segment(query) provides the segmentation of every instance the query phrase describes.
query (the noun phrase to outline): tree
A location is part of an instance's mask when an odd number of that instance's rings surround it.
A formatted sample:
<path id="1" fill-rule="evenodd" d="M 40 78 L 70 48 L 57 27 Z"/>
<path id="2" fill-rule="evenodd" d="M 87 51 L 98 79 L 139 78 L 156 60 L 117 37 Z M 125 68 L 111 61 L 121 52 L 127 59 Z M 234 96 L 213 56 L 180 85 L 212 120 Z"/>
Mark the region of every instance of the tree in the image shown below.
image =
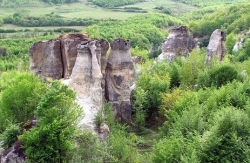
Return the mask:
<path id="1" fill-rule="evenodd" d="M 20 141 L 24 143 L 23 147 L 25 150 L 27 155 L 28 161 L 33 162 L 41 163 L 48 162 L 64 162 L 69 159 L 72 155 L 72 150 L 74 146 L 74 140 L 78 122 L 81 115 L 81 110 L 79 106 L 75 104 L 74 100 L 75 98 L 75 93 L 65 85 L 57 81 L 51 83 L 50 88 L 42 98 L 39 104 L 35 114 L 37 119 L 37 126 L 28 131 L 25 131 L 24 134 L 19 137 Z"/>

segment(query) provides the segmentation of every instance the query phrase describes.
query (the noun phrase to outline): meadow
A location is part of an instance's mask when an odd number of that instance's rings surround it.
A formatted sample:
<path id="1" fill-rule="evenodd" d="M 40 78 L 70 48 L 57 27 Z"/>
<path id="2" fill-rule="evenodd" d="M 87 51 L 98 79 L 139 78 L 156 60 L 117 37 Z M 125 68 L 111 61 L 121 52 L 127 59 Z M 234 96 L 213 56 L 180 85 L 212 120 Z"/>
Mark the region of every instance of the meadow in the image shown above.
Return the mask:
<path id="1" fill-rule="evenodd" d="M 66 19 L 79 18 L 84 18 L 107 19 L 109 18 L 114 19 L 126 19 L 129 17 L 139 14 L 144 14 L 142 13 L 131 12 L 115 11 L 111 10 L 113 9 L 108 9 L 102 8 L 92 4 L 92 3 L 87 0 L 80 0 L 79 2 L 75 3 L 68 4 L 52 5 L 48 5 L 44 3 L 38 2 L 29 5 L 32 5 L 30 6 L 20 6 L 12 8 L 4 7 L 0 7 L 0 15 L 3 16 L 3 17 L 23 10 L 28 11 L 28 14 L 34 16 L 39 16 L 51 13 L 53 12 Z M 148 0 L 148 1 L 131 5 L 125 6 L 128 7 L 138 7 L 150 13 L 155 12 L 159 12 L 153 8 L 161 6 L 166 6 L 172 10 L 177 14 L 184 13 L 198 8 L 191 5 L 187 5 L 179 2 L 175 2 L 170 0 Z"/>

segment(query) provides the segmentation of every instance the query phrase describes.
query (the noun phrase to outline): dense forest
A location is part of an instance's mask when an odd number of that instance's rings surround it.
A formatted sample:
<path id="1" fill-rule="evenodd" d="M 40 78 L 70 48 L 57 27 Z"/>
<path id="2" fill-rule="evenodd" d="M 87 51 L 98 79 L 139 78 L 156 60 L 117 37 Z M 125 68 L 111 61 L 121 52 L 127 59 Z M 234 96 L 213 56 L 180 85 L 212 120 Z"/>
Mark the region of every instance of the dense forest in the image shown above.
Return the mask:
<path id="1" fill-rule="evenodd" d="M 29 72 L 29 58 L 28 51 L 34 42 L 55 38 L 62 33 L 68 33 L 67 29 L 60 28 L 57 32 L 51 27 L 40 35 L 38 30 L 31 31 L 38 34 L 28 38 L 21 34 L 26 31 L 15 29 L 0 29 L 0 33 L 16 33 L 15 37 L 11 39 L 0 37 L 0 151 L 10 149 L 17 140 L 22 143 L 20 155 L 25 155 L 28 162 L 45 163 L 43 162 L 92 163 L 114 162 L 121 163 L 175 163 L 179 162 L 184 163 L 212 162 L 221 163 L 230 162 L 235 163 L 250 162 L 250 66 L 250 22 L 249 13 L 250 3 L 237 3 L 242 1 L 219 1 L 179 0 L 184 3 L 199 6 L 199 9 L 177 16 L 173 13 L 153 13 L 139 14 L 124 20 L 83 18 L 66 19 L 53 12 L 39 17 L 31 16 L 25 11 L 21 11 L 0 17 L 0 25 L 11 24 L 24 27 L 37 26 L 62 26 L 81 25 L 85 26 L 81 31 L 93 39 L 105 39 L 110 42 L 116 38 L 130 39 L 132 56 L 142 56 L 144 60 L 137 65 L 136 88 L 132 98 L 132 124 L 120 123 L 114 118 L 112 109 L 108 103 L 104 104 L 105 114 L 104 118 L 110 130 L 110 135 L 105 141 L 101 141 L 89 131 L 77 128 L 80 118 L 84 114 L 75 101 L 76 93 L 67 86 L 58 81 L 45 81 Z M 185 24 L 192 31 L 194 38 L 200 42 L 200 48 L 192 51 L 186 59 L 178 58 L 170 63 L 165 61 L 160 61 L 155 59 L 161 52 L 160 48 L 172 27 Z M 216 56 L 212 59 L 210 67 L 205 67 L 206 49 L 210 35 L 216 29 L 220 29 L 228 36 L 225 42 L 226 52 L 225 59 L 221 63 Z M 134 3 L 139 5 L 141 1 L 101 1 L 93 0 L 89 3 L 104 7 L 112 7 Z M 243 46 L 237 50 L 233 50 L 234 44 L 241 39 Z M 50 4 L 77 2 L 76 1 L 43 1 Z M 8 1 L 17 4 L 25 4 L 28 0 Z M 7 1 L 0 0 L 1 6 L 6 5 Z M 211 6 L 217 2 L 228 4 Z M 98 115 L 95 120 L 98 126 L 100 122 Z M 36 125 L 31 123 L 36 120 Z"/>

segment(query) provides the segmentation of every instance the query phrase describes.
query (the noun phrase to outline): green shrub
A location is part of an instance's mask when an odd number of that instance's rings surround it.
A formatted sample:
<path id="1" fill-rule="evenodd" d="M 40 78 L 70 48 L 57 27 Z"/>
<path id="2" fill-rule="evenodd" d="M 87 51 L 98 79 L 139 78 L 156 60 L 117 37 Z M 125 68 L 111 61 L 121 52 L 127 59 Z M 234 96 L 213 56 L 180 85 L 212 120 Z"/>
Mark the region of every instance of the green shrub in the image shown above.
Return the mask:
<path id="1" fill-rule="evenodd" d="M 2 134 L 1 136 L 0 134 L 0 140 L 2 141 L 2 145 L 1 146 L 5 149 L 6 149 L 10 148 L 13 143 L 17 140 L 17 136 L 20 134 L 20 130 L 18 125 L 14 124 L 9 124 L 6 128 L 6 129 Z"/>
<path id="2" fill-rule="evenodd" d="M 74 148 L 74 141 L 75 135 L 77 131 L 77 125 L 79 121 L 81 114 L 81 110 L 79 106 L 75 104 L 75 93 L 65 85 L 57 81 L 53 81 L 50 87 L 40 101 L 36 111 L 37 122 L 37 126 L 28 131 L 25 131 L 23 135 L 19 136 L 20 141 L 24 143 L 23 148 L 24 148 L 29 162 L 35 162 L 39 163 L 50 162 L 64 162 L 68 160 L 72 157 L 73 153 L 72 152 Z"/>
<path id="3" fill-rule="evenodd" d="M 34 112 L 41 98 L 41 97 L 45 92 L 46 88 L 46 84 L 42 83 L 40 79 L 36 77 L 32 74 L 26 73 L 17 73 L 18 74 L 15 78 L 14 76 L 11 80 L 8 80 L 12 75 L 16 73 L 10 72 L 9 76 L 8 74 L 4 75 L 4 80 L 1 81 L 1 83 L 5 81 L 6 79 L 6 83 L 9 83 L 9 85 L 1 84 L 3 90 L 1 94 L 1 98 L 0 109 L 2 113 L 2 117 L 5 121 L 8 120 L 12 122 L 12 121 L 18 123 L 22 123 L 27 121 L 34 117 Z M 5 124 L 0 124 L 0 126 L 3 125 Z M 0 128 L 5 128 L 3 127 L 5 126 L 1 127 Z"/>
<path id="4" fill-rule="evenodd" d="M 249 158 L 250 150 L 249 140 L 250 128 L 250 120 L 248 116 L 244 112 L 244 111 L 229 107 L 218 111 L 212 120 L 211 124 L 211 128 L 205 133 L 203 135 L 201 139 L 202 144 L 201 145 L 201 153 L 200 158 L 201 162 L 216 162 L 220 163 L 229 162 L 249 162 L 250 156 Z"/>
<path id="5" fill-rule="evenodd" d="M 199 72 L 203 72 L 204 68 L 205 70 L 204 57 L 205 59 L 204 51 L 201 51 L 193 50 L 189 57 L 184 61 L 179 73 L 180 75 L 180 85 L 183 87 L 191 88 L 193 89 L 195 87 Z"/>
<path id="6" fill-rule="evenodd" d="M 95 163 L 112 162 L 116 162 L 119 161 L 115 159 L 109 152 L 110 148 L 108 146 L 106 142 L 100 142 L 100 141 L 97 136 L 90 132 L 91 131 L 83 130 L 81 133 L 76 136 L 76 147 L 74 150 L 74 154 L 72 160 L 71 159 L 70 163 Z"/>
<path id="7" fill-rule="evenodd" d="M 229 83 L 227 82 L 232 82 L 234 80 L 238 78 L 238 73 L 234 66 L 228 65 L 222 65 L 218 67 L 210 70 L 209 73 L 209 74 L 211 85 L 218 87 L 222 86 L 223 85 Z"/>

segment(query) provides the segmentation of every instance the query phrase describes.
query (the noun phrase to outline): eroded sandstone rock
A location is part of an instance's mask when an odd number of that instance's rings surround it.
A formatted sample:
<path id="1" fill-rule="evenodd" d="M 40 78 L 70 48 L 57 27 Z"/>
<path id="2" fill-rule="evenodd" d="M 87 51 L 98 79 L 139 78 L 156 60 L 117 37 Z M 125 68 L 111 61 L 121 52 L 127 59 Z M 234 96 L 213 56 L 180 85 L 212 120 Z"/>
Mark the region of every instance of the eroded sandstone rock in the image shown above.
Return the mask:
<path id="1" fill-rule="evenodd" d="M 65 78 L 69 78 L 72 72 L 72 70 L 74 66 L 76 59 L 77 55 L 77 51 L 76 46 L 85 42 L 89 41 L 89 40 L 85 35 L 79 34 L 66 34 L 68 35 L 63 35 L 59 37 L 61 41 L 61 47 L 63 63 L 63 68 L 64 72 L 63 77 Z"/>
<path id="2" fill-rule="evenodd" d="M 114 110 L 115 114 L 117 118 L 122 120 L 123 121 L 130 122 L 131 120 L 131 112 L 132 112 L 130 100 L 130 86 L 132 85 L 134 78 L 134 67 L 131 56 L 130 49 L 130 42 L 126 40 L 120 39 L 115 39 L 111 44 L 111 51 L 109 56 L 108 59 L 106 70 L 105 87 L 105 94 L 106 100 L 108 100 Z"/>
<path id="3" fill-rule="evenodd" d="M 210 66 L 210 62 L 215 55 L 219 55 L 218 56 L 219 61 L 222 61 L 226 53 L 226 49 L 225 45 L 226 37 L 225 33 L 219 29 L 216 29 L 211 35 L 210 40 L 208 46 L 206 50 L 206 61 L 205 63 L 208 68 Z"/>
<path id="4" fill-rule="evenodd" d="M 164 43 L 163 43 L 161 48 L 162 52 L 158 57 L 159 60 L 166 60 L 170 62 L 174 60 L 178 56 L 182 56 L 186 57 L 191 51 L 194 47 L 195 45 L 193 39 L 193 35 L 191 31 L 185 26 L 180 26 L 173 28 L 170 32 Z"/>

